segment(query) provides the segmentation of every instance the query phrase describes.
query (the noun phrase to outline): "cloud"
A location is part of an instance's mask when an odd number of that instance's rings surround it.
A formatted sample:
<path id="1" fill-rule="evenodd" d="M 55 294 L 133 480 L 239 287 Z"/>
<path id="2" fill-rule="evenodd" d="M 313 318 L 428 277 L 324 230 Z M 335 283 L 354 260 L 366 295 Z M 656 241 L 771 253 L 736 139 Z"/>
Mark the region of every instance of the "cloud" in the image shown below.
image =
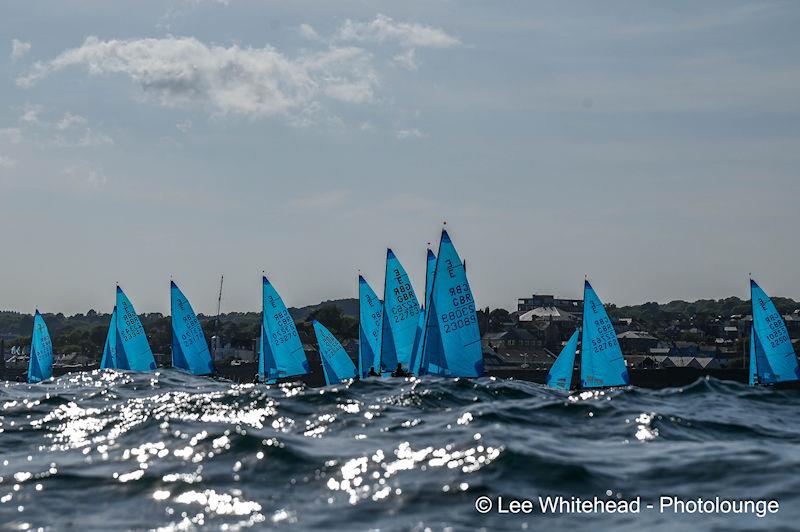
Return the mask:
<path id="1" fill-rule="evenodd" d="M 427 138 L 429 135 L 415 128 L 409 129 L 401 129 L 396 132 L 397 139 L 402 140 L 416 138 Z"/>
<path id="2" fill-rule="evenodd" d="M 56 129 L 60 130 L 64 130 L 69 129 L 74 126 L 80 125 L 84 125 L 88 122 L 85 118 L 79 115 L 75 115 L 67 111 L 60 120 L 55 123 Z"/>
<path id="3" fill-rule="evenodd" d="M 305 39 L 317 41 L 322 39 L 316 31 L 311 25 L 304 23 L 299 26 L 298 31 L 300 32 L 301 36 L 305 38 Z"/>
<path id="4" fill-rule="evenodd" d="M 127 40 L 101 40 L 96 37 L 88 37 L 81 46 L 64 51 L 50 61 L 35 64 L 28 74 L 17 79 L 18 86 L 29 87 L 56 72 L 72 66 L 83 66 L 91 75 L 124 74 L 141 86 L 144 92 L 155 97 L 161 105 L 172 107 L 195 105 L 206 106 L 216 113 L 263 117 L 299 114 L 317 107 L 326 99 L 350 103 L 365 103 L 373 101 L 378 78 L 371 65 L 371 55 L 360 48 L 333 46 L 323 51 L 290 58 L 269 46 L 263 48 L 210 46 L 190 37 L 174 37 Z"/>
<path id="5" fill-rule="evenodd" d="M 182 133 L 187 133 L 191 130 L 193 125 L 192 121 L 187 119 L 183 121 L 176 124 L 176 128 Z"/>
<path id="6" fill-rule="evenodd" d="M 64 169 L 64 173 L 72 184 L 79 186 L 84 186 L 95 189 L 105 185 L 108 181 L 108 177 L 99 170 L 88 164 L 83 163 L 75 166 L 70 166 Z"/>
<path id="7" fill-rule="evenodd" d="M 21 41 L 15 38 L 12 41 L 12 48 L 10 56 L 12 61 L 15 61 L 27 54 L 31 48 L 31 43 Z"/>
<path id="8" fill-rule="evenodd" d="M 299 209 L 311 210 L 312 209 L 328 209 L 342 205 L 350 194 L 348 190 L 333 190 L 297 199 L 291 202 L 291 207 Z"/>
<path id="9" fill-rule="evenodd" d="M 114 145 L 113 139 L 108 135 L 93 129 L 85 117 L 67 111 L 58 118 L 49 118 L 53 114 L 41 106 L 33 106 L 29 105 L 24 108 L 19 118 L 20 127 L 0 129 L 0 142 L 4 139 L 12 143 L 20 143 L 27 139 L 41 146 L 74 147 L 85 147 L 89 148 Z"/>
<path id="10" fill-rule="evenodd" d="M 0 155 L 0 168 L 10 168 L 14 166 L 16 162 L 12 159 L 6 156 Z"/>
<path id="11" fill-rule="evenodd" d="M 22 142 L 24 138 L 21 128 L 0 128 L 0 143 L 14 144 L 18 144 Z"/>
<path id="12" fill-rule="evenodd" d="M 406 48 L 423 47 L 448 48 L 462 44 L 459 39 L 449 34 L 442 29 L 417 23 L 397 22 L 385 15 L 378 14 L 374 20 L 369 22 L 360 22 L 347 19 L 333 38 L 338 41 L 373 42 L 377 43 L 394 42 Z"/>
<path id="13" fill-rule="evenodd" d="M 415 48 L 409 48 L 393 56 L 392 62 L 397 65 L 412 71 L 417 69 L 417 65 L 415 59 Z"/>

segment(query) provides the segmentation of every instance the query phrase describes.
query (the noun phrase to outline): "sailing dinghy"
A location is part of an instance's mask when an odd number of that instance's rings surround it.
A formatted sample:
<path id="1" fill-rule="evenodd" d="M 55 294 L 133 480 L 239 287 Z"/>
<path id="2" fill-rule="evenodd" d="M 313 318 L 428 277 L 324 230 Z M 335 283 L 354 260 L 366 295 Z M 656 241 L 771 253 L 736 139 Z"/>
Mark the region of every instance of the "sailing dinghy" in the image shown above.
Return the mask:
<path id="1" fill-rule="evenodd" d="M 131 302 L 121 288 L 117 285 L 116 294 L 116 305 L 112 314 L 101 363 L 101 369 L 120 369 L 138 371 L 155 371 L 156 365 L 145 331 L 137 314 Z"/>
<path id="2" fill-rule="evenodd" d="M 329 330 L 316 320 L 313 320 L 313 326 L 318 344 L 326 385 L 338 384 L 347 379 L 351 379 L 358 376 L 358 372 L 350 357 L 344 349 L 341 344 Z"/>
<path id="3" fill-rule="evenodd" d="M 28 374 L 28 383 L 36 383 L 50 378 L 54 375 L 52 369 L 53 363 L 53 351 L 50 336 L 46 325 L 43 318 L 37 309 L 35 312 L 31 345 L 30 352 Z"/>
<path id="4" fill-rule="evenodd" d="M 380 354 L 383 317 L 383 304 L 365 279 L 359 274 L 359 356 L 358 361 L 361 378 L 367 378 L 371 368 L 377 373 L 380 369 Z"/>
<path id="5" fill-rule="evenodd" d="M 381 373 L 392 372 L 397 369 L 398 363 L 406 372 L 410 368 L 420 311 L 419 303 L 406 271 L 391 249 L 387 249 L 384 294 L 384 307 L 382 324 L 381 347 Z"/>
<path id="6" fill-rule="evenodd" d="M 179 288 L 175 282 L 171 281 L 171 312 L 172 334 L 172 366 L 196 375 L 209 375 L 214 373 L 214 368 L 211 356 L 202 327 L 188 300 Z"/>
<path id="7" fill-rule="evenodd" d="M 310 373 L 309 365 L 293 319 L 280 296 L 265 275 L 262 280 L 262 314 L 261 337 L 259 356 L 259 377 L 268 383 L 274 383 L 279 379 L 300 376 Z"/>
<path id="8" fill-rule="evenodd" d="M 583 334 L 581 354 L 581 389 L 629 385 L 629 378 L 623 355 L 620 348 L 614 328 L 601 301 L 587 279 L 584 285 Z M 547 385 L 553 388 L 567 390 L 571 388 L 572 374 L 579 335 L 579 330 L 576 330 L 555 361 L 547 377 Z"/>
<path id="9" fill-rule="evenodd" d="M 429 374 L 447 377 L 479 377 L 485 374 L 475 302 L 466 275 L 464 266 L 446 230 L 442 230 L 426 311 L 420 374 Z"/>
<path id="10" fill-rule="evenodd" d="M 800 370 L 795 352 L 793 347 L 784 321 L 771 299 L 754 280 L 750 278 L 751 298 L 753 321 L 750 336 L 750 362 L 749 381 L 750 385 L 770 385 L 783 382 L 796 381 L 800 380 Z"/>

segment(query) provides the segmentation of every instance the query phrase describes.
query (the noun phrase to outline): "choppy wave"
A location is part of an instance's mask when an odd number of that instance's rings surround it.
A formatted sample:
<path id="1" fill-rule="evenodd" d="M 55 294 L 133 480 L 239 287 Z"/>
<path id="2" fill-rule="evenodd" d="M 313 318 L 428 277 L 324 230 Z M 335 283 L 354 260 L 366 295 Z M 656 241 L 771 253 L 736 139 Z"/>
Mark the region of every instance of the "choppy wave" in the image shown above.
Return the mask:
<path id="1" fill-rule="evenodd" d="M 580 525 L 618 529 L 687 525 L 703 528 L 792 528 L 800 513 L 800 392 L 758 389 L 706 379 L 684 388 L 654 391 L 640 389 L 563 393 L 534 384 L 510 380 L 370 380 L 321 389 L 292 385 L 238 385 L 167 370 L 150 375 L 107 371 L 68 375 L 41 385 L 6 383 L 0 390 L 0 527 L 98 530 L 228 528 L 429 529 L 454 528 L 523 529 L 541 525 L 564 529 Z M 480 495 L 528 498 L 555 495 L 657 499 L 661 495 L 692 497 L 769 498 L 780 500 L 781 512 L 766 518 L 699 515 L 684 518 L 651 512 L 638 515 L 565 516 L 477 514 L 473 504 Z"/>

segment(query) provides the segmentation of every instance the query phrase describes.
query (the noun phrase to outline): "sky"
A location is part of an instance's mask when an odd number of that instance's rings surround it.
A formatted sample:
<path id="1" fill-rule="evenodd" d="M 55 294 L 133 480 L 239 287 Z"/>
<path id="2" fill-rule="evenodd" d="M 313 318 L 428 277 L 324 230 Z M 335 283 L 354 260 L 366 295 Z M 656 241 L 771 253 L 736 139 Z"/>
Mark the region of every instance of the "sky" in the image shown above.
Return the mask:
<path id="1" fill-rule="evenodd" d="M 605 301 L 620 304 L 736 296 L 748 298 L 748 272 L 771 294 L 800 299 L 798 229 L 800 174 L 800 5 L 796 2 L 693 2 L 373 1 L 140 0 L 125 2 L 33 0 L 0 4 L 0 309 L 69 313 L 111 310 L 118 281 L 141 312 L 169 312 L 169 276 L 179 284 L 198 312 L 215 313 L 219 276 L 226 275 L 222 311 L 259 310 L 262 269 L 292 307 L 356 295 L 359 270 L 381 295 L 386 247 L 393 248 L 421 292 L 427 242 L 437 245 L 443 221 L 467 266 L 478 305 L 514 309 L 517 299 L 536 292 L 580 298 L 585 274 Z"/>

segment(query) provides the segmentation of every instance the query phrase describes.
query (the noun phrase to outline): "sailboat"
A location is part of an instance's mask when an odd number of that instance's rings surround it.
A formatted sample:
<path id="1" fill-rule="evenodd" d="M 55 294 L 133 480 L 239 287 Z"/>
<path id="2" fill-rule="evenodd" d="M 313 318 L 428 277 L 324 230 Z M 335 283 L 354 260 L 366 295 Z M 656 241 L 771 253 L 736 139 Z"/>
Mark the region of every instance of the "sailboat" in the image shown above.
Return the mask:
<path id="1" fill-rule="evenodd" d="M 629 378 L 623 355 L 619 346 L 616 334 L 604 306 L 588 280 L 584 280 L 583 336 L 581 354 L 581 388 L 596 388 L 629 385 Z M 576 330 L 555 361 L 547 377 L 547 385 L 554 388 L 569 390 L 571 386 L 572 374 L 579 335 L 579 330 Z"/>
<path id="2" fill-rule="evenodd" d="M 369 374 L 371 368 L 377 373 L 380 369 L 380 356 L 383 316 L 383 304 L 365 279 L 359 274 L 359 356 L 358 360 L 360 376 L 365 379 Z"/>
<path id="3" fill-rule="evenodd" d="M 800 380 L 800 370 L 794 350 L 785 324 L 780 314 L 772 301 L 759 285 L 751 277 L 750 281 L 753 322 L 750 335 L 750 362 L 749 381 L 750 385 L 763 385 Z"/>
<path id="4" fill-rule="evenodd" d="M 208 375 L 214 373 L 214 368 L 211 356 L 202 327 L 188 300 L 178 287 L 175 282 L 171 281 L 171 312 L 172 334 L 172 366 L 197 375 Z"/>
<path id="5" fill-rule="evenodd" d="M 310 371 L 308 362 L 293 319 L 280 296 L 265 275 L 262 280 L 262 314 L 261 337 L 259 356 L 259 375 L 261 379 L 269 383 L 275 383 L 278 379 L 305 375 Z"/>
<path id="6" fill-rule="evenodd" d="M 112 314 L 101 364 L 101 369 L 123 369 L 137 371 L 152 371 L 157 367 L 142 324 L 131 302 L 121 288 L 117 285 L 116 294 L 116 305 Z"/>
<path id="7" fill-rule="evenodd" d="M 341 344 L 329 330 L 316 320 L 314 320 L 313 325 L 319 348 L 320 354 L 326 385 L 338 384 L 344 380 L 353 378 L 357 376 L 358 372 L 350 357 L 344 349 Z"/>
<path id="8" fill-rule="evenodd" d="M 37 309 L 35 312 L 29 362 L 28 377 L 28 383 L 36 383 L 51 378 L 53 374 L 53 352 L 52 345 L 48 330 L 43 318 Z"/>
<path id="9" fill-rule="evenodd" d="M 396 369 L 399 363 L 406 371 L 410 367 L 414 346 L 420 310 L 418 301 L 407 273 L 391 249 L 387 249 L 384 295 L 384 306 L 381 342 L 381 372 L 390 372 Z"/>
<path id="10" fill-rule="evenodd" d="M 431 374 L 450 377 L 479 377 L 485 374 L 475 302 L 466 275 L 463 263 L 458 254 L 447 231 L 443 229 L 441 235 L 431 288 L 431 294 L 427 304 L 420 374 Z"/>
<path id="11" fill-rule="evenodd" d="M 423 343 L 425 331 L 426 317 L 434 278 L 436 265 L 436 257 L 430 248 L 428 248 L 426 258 L 426 274 L 425 291 L 423 305 L 420 309 L 420 313 L 418 323 L 413 353 L 410 369 L 413 375 L 418 376 L 420 375 L 422 360 Z"/>

